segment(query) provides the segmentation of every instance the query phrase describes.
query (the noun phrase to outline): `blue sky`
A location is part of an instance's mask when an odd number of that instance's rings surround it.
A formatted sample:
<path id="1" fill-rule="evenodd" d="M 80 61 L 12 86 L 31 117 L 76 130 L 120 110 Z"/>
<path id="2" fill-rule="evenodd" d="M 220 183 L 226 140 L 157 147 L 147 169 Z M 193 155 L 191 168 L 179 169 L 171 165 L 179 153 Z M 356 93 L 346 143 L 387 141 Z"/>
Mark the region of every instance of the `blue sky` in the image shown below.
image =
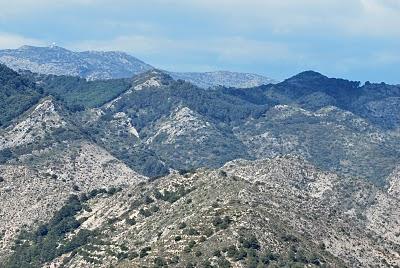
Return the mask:
<path id="1" fill-rule="evenodd" d="M 305 70 L 315 70 L 332 77 L 341 77 L 354 80 L 395 83 L 400 85 L 400 0 L 196 0 L 115 0 L 111 1 L 99 0 L 71 0 L 67 1 L 43 0 L 0 0 L 0 48 L 15 48 L 25 44 L 46 46 L 54 42 L 58 45 L 77 51 L 86 50 L 123 50 L 157 67 L 174 71 L 202 71 L 225 70 L 259 73 L 277 79 L 283 79 Z"/>

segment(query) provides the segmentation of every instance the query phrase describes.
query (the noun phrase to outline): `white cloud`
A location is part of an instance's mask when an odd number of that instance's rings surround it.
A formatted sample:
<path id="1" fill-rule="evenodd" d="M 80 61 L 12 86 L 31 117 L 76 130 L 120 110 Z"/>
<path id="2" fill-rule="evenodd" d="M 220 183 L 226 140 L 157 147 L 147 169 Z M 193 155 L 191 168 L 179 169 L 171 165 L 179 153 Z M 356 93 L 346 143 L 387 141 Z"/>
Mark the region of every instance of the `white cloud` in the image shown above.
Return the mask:
<path id="1" fill-rule="evenodd" d="M 347 18 L 342 26 L 346 30 L 351 34 L 370 36 L 395 37 L 400 37 L 400 1 L 384 0 L 360 0 L 362 13 L 359 16 Z"/>
<path id="2" fill-rule="evenodd" d="M 212 16 L 220 19 L 220 24 L 242 31 L 263 30 L 276 33 L 288 34 L 305 33 L 332 34 L 376 36 L 400 36 L 400 0 L 295 0 L 245 0 L 193 0 L 189 1 L 173 0 L 146 0 L 147 4 L 166 8 L 183 10 L 188 13 L 193 12 L 197 13 L 202 12 L 206 15 L 203 19 L 207 20 Z"/>
<path id="3" fill-rule="evenodd" d="M 1 33 L 0 31 L 0 49 L 18 48 L 19 47 L 23 45 L 34 45 L 41 46 L 45 45 L 45 42 L 35 39 L 13 34 L 5 33 Z"/>
<path id="4" fill-rule="evenodd" d="M 0 19 L 6 19 L 11 17 L 20 16 L 24 16 L 28 14 L 35 14 L 39 11 L 48 10 L 53 10 L 62 9 L 66 7 L 77 6 L 87 6 L 95 4 L 97 2 L 94 0 L 67 0 L 69 1 L 61 0 L 59 1 L 53 0 L 0 0 Z"/>
<path id="5" fill-rule="evenodd" d="M 293 53 L 286 44 L 277 42 L 261 41 L 246 39 L 239 37 L 227 37 L 204 39 L 173 39 L 165 37 L 155 36 L 132 35 L 128 36 L 120 36 L 110 40 L 89 40 L 75 43 L 67 44 L 67 47 L 77 50 L 117 50 L 129 52 L 138 56 L 147 55 L 200 55 L 211 56 L 222 62 L 233 62 L 237 63 L 244 62 L 268 62 L 272 60 L 297 60 L 301 58 L 298 53 Z"/>
<path id="6" fill-rule="evenodd" d="M 206 21 L 211 17 L 219 20 L 220 24 L 239 30 L 264 30 L 277 33 L 304 33 L 316 31 L 323 34 L 353 34 L 369 36 L 400 36 L 400 0 L 282 0 L 192 0 L 188 1 L 176 0 L 88 0 L 73 0 L 65 1 L 43 0 L 0 0 L 0 17 L 21 15 L 30 13 L 34 14 L 39 10 L 56 10 L 60 12 L 69 7 L 76 8 L 84 8 L 102 10 L 132 10 L 133 16 L 135 12 L 141 12 L 142 8 L 148 10 L 153 9 L 167 13 L 174 12 L 183 18 L 192 14 L 200 14 Z"/>

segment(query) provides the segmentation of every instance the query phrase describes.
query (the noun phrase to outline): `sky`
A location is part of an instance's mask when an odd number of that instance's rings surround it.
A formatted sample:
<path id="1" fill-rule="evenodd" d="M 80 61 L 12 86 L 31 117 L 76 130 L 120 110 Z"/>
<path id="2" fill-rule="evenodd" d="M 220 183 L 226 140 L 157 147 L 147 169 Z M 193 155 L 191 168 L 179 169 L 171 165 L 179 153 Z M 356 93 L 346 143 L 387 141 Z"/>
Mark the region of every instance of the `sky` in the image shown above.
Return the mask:
<path id="1" fill-rule="evenodd" d="M 205 71 L 226 70 L 261 74 L 278 80 L 282 80 L 305 70 L 314 70 L 331 77 L 339 77 L 363 82 L 367 81 L 400 84 L 400 0 L 144 0 L 140 1 L 132 0 L 0 0 L 0 49 L 9 48 L 16 48 L 23 45 L 47 46 L 53 43 L 75 51 L 92 50 L 118 50 L 126 52 L 156 67 L 172 71 Z"/>

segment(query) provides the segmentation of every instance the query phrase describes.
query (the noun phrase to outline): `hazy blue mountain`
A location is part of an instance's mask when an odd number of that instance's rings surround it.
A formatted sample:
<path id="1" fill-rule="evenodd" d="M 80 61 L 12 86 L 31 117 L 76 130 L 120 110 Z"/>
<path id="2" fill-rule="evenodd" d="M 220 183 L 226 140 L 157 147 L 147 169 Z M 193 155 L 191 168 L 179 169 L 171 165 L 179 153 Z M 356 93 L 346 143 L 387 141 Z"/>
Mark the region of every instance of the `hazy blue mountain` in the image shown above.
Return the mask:
<path id="1" fill-rule="evenodd" d="M 142 73 L 152 69 L 152 66 L 124 52 L 112 51 L 105 52 L 99 51 L 94 51 L 74 52 L 58 46 L 43 47 L 23 46 L 18 49 L 14 49 L 0 50 L 0 62 L 15 70 L 28 70 L 37 73 L 49 75 L 55 75 L 78 76 L 85 79 L 90 80 L 130 78 L 134 75 Z M 204 88 L 219 86 L 246 88 L 257 86 L 265 84 L 276 83 L 272 79 L 259 75 L 253 74 L 222 71 L 216 72 L 208 72 L 204 73 L 198 72 L 186 73 L 170 72 L 169 74 L 175 79 L 182 79 Z"/>
<path id="2" fill-rule="evenodd" d="M 174 79 L 179 79 L 187 81 L 192 83 L 200 87 L 205 88 L 212 88 L 218 86 L 232 87 L 239 88 L 249 88 L 264 85 L 277 83 L 277 81 L 267 77 L 260 75 L 248 73 L 244 73 L 225 71 L 217 71 L 213 72 L 168 72 Z"/>
<path id="3" fill-rule="evenodd" d="M 121 78 L 131 77 L 136 74 L 152 69 L 152 67 L 134 57 L 122 52 L 107 52 L 93 51 L 75 52 L 56 46 L 44 47 L 23 46 L 17 49 L 0 50 L 0 62 L 5 64 L 15 70 L 21 69 L 43 74 L 78 76 L 91 80 Z"/>

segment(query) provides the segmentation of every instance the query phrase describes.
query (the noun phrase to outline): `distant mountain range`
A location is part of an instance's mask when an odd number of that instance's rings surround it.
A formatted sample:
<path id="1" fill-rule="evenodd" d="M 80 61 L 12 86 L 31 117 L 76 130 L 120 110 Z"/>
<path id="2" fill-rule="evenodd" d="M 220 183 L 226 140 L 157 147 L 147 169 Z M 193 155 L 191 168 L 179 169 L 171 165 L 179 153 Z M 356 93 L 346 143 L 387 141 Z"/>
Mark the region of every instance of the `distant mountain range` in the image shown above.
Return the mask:
<path id="1" fill-rule="evenodd" d="M 90 80 L 130 78 L 134 75 L 145 72 L 155 68 L 150 65 L 126 53 L 112 51 L 108 52 L 94 51 L 74 52 L 58 46 L 45 47 L 23 46 L 17 49 L 12 49 L 0 50 L 0 62 L 15 70 L 28 70 L 36 73 L 58 75 L 77 76 Z M 170 72 L 169 74 L 175 79 L 180 79 L 188 81 L 200 87 L 205 88 L 220 86 L 246 88 L 266 84 L 275 83 L 275 80 L 259 75 L 253 74 L 222 71 L 217 72 L 195 73 L 197 72 L 187 73 Z"/>

